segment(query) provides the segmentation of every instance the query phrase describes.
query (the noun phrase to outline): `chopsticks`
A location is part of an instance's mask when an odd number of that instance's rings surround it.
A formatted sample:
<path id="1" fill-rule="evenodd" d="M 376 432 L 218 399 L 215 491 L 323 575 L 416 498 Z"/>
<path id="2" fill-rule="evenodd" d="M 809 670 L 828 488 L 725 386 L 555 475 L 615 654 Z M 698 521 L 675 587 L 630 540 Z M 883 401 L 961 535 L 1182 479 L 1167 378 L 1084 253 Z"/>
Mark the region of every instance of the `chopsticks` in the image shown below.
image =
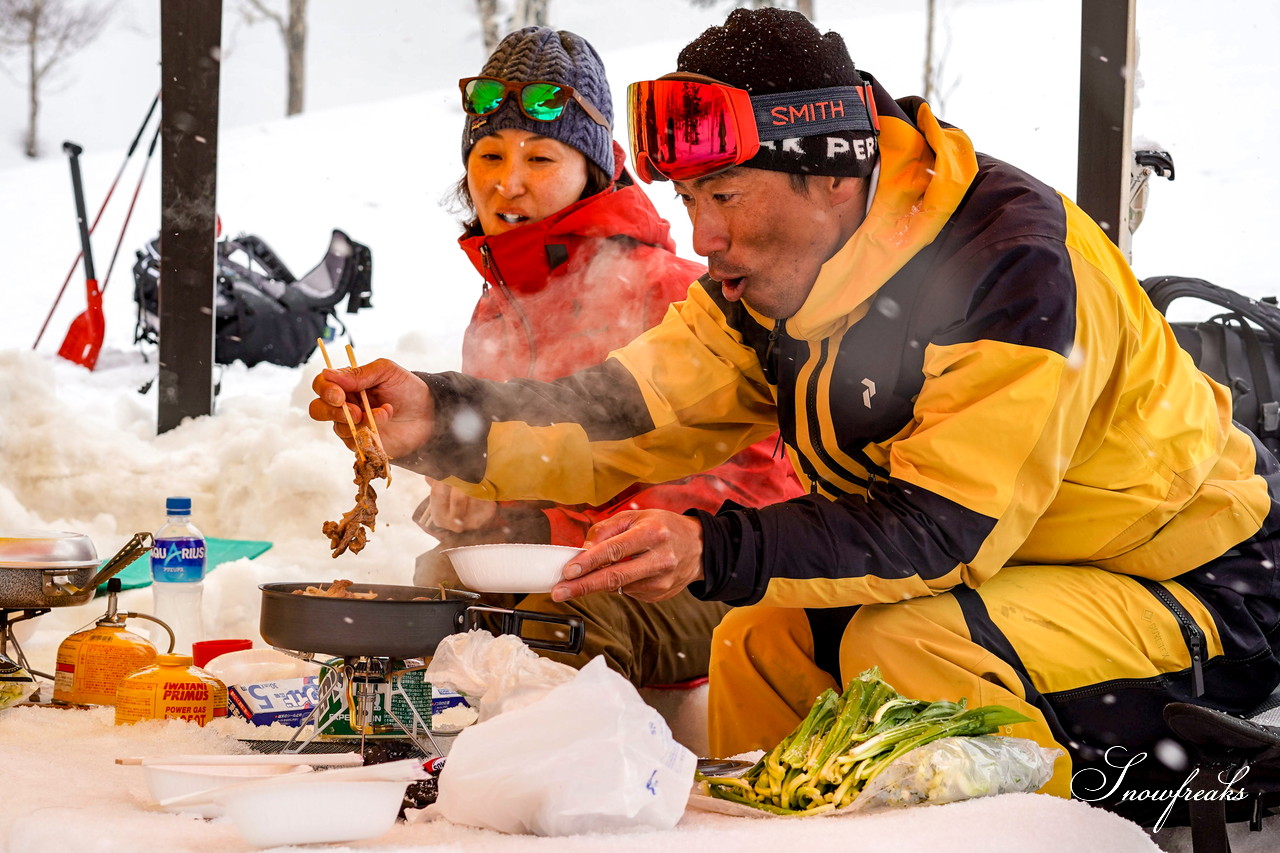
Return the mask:
<path id="1" fill-rule="evenodd" d="M 356 454 L 360 462 L 365 462 L 365 456 L 356 438 L 356 430 L 354 422 L 348 409 L 344 401 L 342 408 L 347 422 L 352 434 L 352 439 L 355 449 Z M 317 338 L 317 342 L 327 368 L 333 369 L 333 365 L 330 358 L 322 338 Z"/>
<path id="2" fill-rule="evenodd" d="M 361 389 L 360 394 L 365 414 L 375 442 L 379 451 L 386 457 L 385 449 L 382 444 L 377 424 L 365 389 Z M 351 368 L 359 367 L 352 344 L 348 343 L 346 348 Z M 385 478 L 388 485 L 392 482 L 389 467 Z"/>
<path id="3" fill-rule="evenodd" d="M 360 389 L 360 395 L 364 413 L 375 444 L 379 452 L 386 458 L 386 452 L 383 446 L 375 417 L 365 389 Z M 356 438 L 356 427 L 349 411 L 344 401 L 343 411 L 350 430 L 358 459 L 362 464 L 367 459 Z M 322 338 L 317 338 L 317 342 L 327 368 L 334 369 L 324 342 Z M 352 345 L 348 343 L 346 349 L 351 367 L 359 367 Z M 385 466 L 387 470 L 383 475 L 389 487 L 392 479 L 389 466 Z"/>
<path id="4" fill-rule="evenodd" d="M 325 770 L 312 773 L 288 774 L 255 778 L 251 777 L 231 784 L 160 800 L 158 804 L 163 807 L 196 805 L 208 802 L 220 802 L 220 798 L 233 791 L 239 793 L 285 785 L 292 787 L 301 784 L 322 784 L 334 782 L 383 781 L 402 782 L 419 781 L 428 778 L 421 758 L 412 758 L 386 762 Z"/>
<path id="5" fill-rule="evenodd" d="M 360 753 L 348 752 L 346 753 L 278 754 L 228 755 L 187 755 L 115 758 L 115 763 L 121 765 L 224 765 L 303 764 L 329 766 L 363 766 L 364 760 Z"/>

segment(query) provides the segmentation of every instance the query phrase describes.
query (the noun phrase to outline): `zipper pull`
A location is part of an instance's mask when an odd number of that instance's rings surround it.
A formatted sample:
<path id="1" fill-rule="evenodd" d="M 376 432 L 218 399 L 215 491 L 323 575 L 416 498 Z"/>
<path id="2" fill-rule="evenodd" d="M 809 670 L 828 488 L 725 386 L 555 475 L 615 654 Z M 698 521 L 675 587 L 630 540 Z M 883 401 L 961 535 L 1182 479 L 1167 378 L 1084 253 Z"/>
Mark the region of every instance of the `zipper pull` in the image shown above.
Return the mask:
<path id="1" fill-rule="evenodd" d="M 537 341 L 529 318 L 510 289 L 505 282 L 492 257 L 487 242 L 480 245 L 486 271 L 485 279 L 486 285 L 486 293 L 491 272 L 493 286 L 499 291 L 502 297 L 518 317 L 528 345 L 528 364 L 526 370 L 526 377 L 531 378 L 537 361 Z"/>
<path id="2" fill-rule="evenodd" d="M 1204 645 L 1203 637 L 1197 632 L 1188 638 L 1188 644 L 1192 665 L 1193 689 L 1193 697 L 1201 697 L 1205 691 L 1203 668 Z"/>
<path id="3" fill-rule="evenodd" d="M 766 365 L 772 365 L 774 348 L 781 329 L 785 323 L 785 320 L 778 320 L 769 333 L 765 354 L 765 361 Z"/>
<path id="4" fill-rule="evenodd" d="M 482 277 L 482 295 L 487 295 L 490 286 L 489 275 L 492 271 L 496 276 L 496 270 L 492 261 L 491 254 L 488 244 L 485 242 L 480 245 L 480 253 L 482 257 L 485 271 Z"/>

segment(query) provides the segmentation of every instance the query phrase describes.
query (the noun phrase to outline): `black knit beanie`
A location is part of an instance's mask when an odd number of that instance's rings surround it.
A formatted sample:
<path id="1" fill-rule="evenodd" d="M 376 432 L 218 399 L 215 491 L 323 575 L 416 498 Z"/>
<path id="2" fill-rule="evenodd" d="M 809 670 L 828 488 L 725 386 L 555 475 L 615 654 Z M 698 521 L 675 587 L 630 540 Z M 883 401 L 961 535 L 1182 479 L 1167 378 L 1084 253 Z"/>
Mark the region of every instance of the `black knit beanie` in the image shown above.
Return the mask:
<path id="1" fill-rule="evenodd" d="M 721 26 L 711 26 L 679 53 L 677 71 L 703 75 L 749 92 L 753 96 L 837 87 L 857 87 L 863 84 L 841 36 L 833 31 L 823 35 L 799 12 L 768 7 L 755 10 L 735 9 Z M 825 131 L 815 135 L 762 143 L 759 153 L 743 166 L 775 171 L 821 175 L 864 177 L 872 173 L 878 153 L 874 129 Z"/>
<path id="2" fill-rule="evenodd" d="M 593 47 L 582 37 L 567 31 L 558 31 L 545 27 L 528 27 L 510 34 L 500 41 L 479 75 L 515 82 L 544 81 L 571 86 L 612 124 L 613 120 L 612 97 L 602 61 Z M 467 115 L 462 137 L 462 158 L 465 166 L 470 150 L 480 138 L 503 129 L 517 129 L 556 139 L 578 150 L 612 178 L 614 171 L 613 137 L 610 130 L 598 124 L 571 99 L 560 119 L 550 122 L 536 121 L 525 116 L 512 96 L 495 113 L 485 116 Z"/>

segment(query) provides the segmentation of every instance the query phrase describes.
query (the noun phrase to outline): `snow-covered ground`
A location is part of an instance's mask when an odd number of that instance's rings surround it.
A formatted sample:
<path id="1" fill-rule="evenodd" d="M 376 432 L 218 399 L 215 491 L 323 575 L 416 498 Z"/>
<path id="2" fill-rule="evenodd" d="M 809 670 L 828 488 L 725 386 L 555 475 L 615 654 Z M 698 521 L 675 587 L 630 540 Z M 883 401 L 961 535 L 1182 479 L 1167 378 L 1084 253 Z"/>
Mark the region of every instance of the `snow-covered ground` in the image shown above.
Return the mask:
<path id="1" fill-rule="evenodd" d="M 132 255 L 159 227 L 159 167 L 153 159 L 106 292 L 107 343 L 97 370 L 89 372 L 54 355 L 72 317 L 84 307 L 82 276 L 78 269 L 37 350 L 31 348 L 80 245 L 62 140 L 80 142 L 89 214 L 95 213 L 159 84 L 159 3 L 123 0 L 106 34 L 65 65 L 43 100 L 41 158 L 28 162 L 20 152 L 24 105 L 19 63 L 9 58 L 0 85 L 0 238 L 5 273 L 0 365 L 0 518 L 2 527 L 73 530 L 90 535 L 105 558 L 136 532 L 160 527 L 166 495 L 191 495 L 196 523 L 211 537 L 273 541 L 274 547 L 256 560 L 223 565 L 205 583 L 207 636 L 257 637 L 259 582 L 345 578 L 375 582 L 408 582 L 416 555 L 434 543 L 407 519 L 427 489 L 404 471 L 380 495 L 379 525 L 364 553 L 332 560 L 319 525 L 351 507 L 350 453 L 304 413 L 319 356 L 302 369 L 232 366 L 222 371 L 217 413 L 156 436 L 157 397 L 154 352 L 133 346 Z M 456 369 L 461 333 L 479 290 L 478 278 L 455 245 L 457 223 L 439 202 L 461 173 L 456 79 L 475 73 L 484 59 L 471 0 L 369 0 L 361 4 L 311 3 L 307 113 L 285 120 L 283 51 L 274 29 L 246 26 L 229 0 L 224 15 L 218 205 L 225 231 L 258 233 L 300 274 L 319 261 L 336 227 L 374 250 L 374 310 L 344 316 L 361 360 L 388 356 L 420 370 Z M 1280 29 L 1280 2 L 1243 0 L 1213 14 L 1194 0 L 1139 0 L 1136 137 L 1173 152 L 1178 179 L 1152 186 L 1151 208 L 1132 245 L 1138 276 L 1174 273 L 1202 277 L 1257 297 L 1280 292 L 1280 274 L 1266 253 L 1280 189 L 1270 144 L 1279 123 L 1271 100 L 1280 60 L 1271 41 Z M 979 150 L 1011 160 L 1073 196 L 1075 188 L 1079 7 L 1077 0 L 942 0 L 943 98 L 940 115 L 970 132 Z M 554 25 L 583 34 L 598 47 L 609 69 L 619 118 L 627 82 L 671 71 L 678 48 L 726 13 L 677 1 L 553 0 Z M 817 0 L 818 25 L 844 33 L 854 59 L 899 97 L 920 91 L 925 0 Z M 100 602 L 52 611 L 22 626 L 23 647 L 36 667 L 51 672 L 58 642 L 102 612 Z M 141 166 L 141 151 L 128 166 L 93 240 L 99 276 L 105 276 Z M 655 185 L 649 194 L 672 223 L 683 255 L 692 258 L 687 222 L 668 187 Z M 150 592 L 126 592 L 121 608 L 148 612 Z"/>

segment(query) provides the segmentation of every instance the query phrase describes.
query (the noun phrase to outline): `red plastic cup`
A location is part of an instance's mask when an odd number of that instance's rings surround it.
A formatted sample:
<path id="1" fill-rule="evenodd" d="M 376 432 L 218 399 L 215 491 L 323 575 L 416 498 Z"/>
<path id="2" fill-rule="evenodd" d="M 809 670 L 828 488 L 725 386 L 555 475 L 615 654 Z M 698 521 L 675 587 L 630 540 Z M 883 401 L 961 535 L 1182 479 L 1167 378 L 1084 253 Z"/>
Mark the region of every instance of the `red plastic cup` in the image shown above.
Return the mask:
<path id="1" fill-rule="evenodd" d="M 193 662 L 196 667 L 203 667 L 210 661 L 220 655 L 230 652 L 252 648 L 253 642 L 248 639 L 219 639 L 215 640 L 199 641 L 192 644 L 192 652 Z"/>

